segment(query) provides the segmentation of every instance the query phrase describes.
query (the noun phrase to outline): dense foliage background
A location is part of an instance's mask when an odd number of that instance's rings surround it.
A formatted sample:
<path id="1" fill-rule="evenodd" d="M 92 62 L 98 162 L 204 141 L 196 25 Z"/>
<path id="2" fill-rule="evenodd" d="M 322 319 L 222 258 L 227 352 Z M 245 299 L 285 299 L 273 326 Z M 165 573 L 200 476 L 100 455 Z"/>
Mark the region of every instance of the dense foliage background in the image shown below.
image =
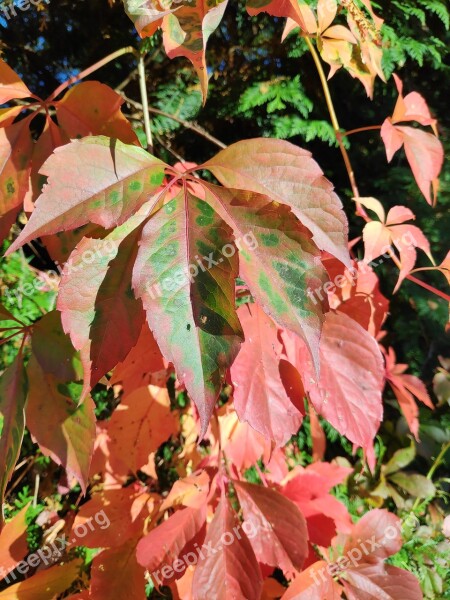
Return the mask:
<path id="1" fill-rule="evenodd" d="M 284 22 L 265 15 L 251 18 L 239 2 L 231 2 L 220 25 L 208 44 L 208 61 L 212 69 L 207 103 L 203 107 L 196 74 L 185 59 L 169 60 L 161 48 L 160 33 L 141 43 L 131 22 L 124 15 L 122 4 L 111 0 L 52 0 L 6 21 L 0 16 L 0 54 L 40 96 L 45 97 L 60 83 L 122 46 L 144 44 L 150 50 L 146 61 L 150 106 L 194 125 L 193 129 L 154 112 L 152 122 L 156 155 L 172 164 L 181 158 L 201 163 L 218 150 L 214 143 L 194 130 L 198 126 L 225 144 L 252 137 L 268 136 L 286 139 L 311 151 L 329 179 L 334 183 L 351 223 L 350 240 L 360 234 L 362 223 L 354 214 L 352 195 L 332 129 L 315 67 L 303 41 L 295 35 L 280 43 Z M 386 47 L 383 66 L 388 75 L 395 71 L 402 77 L 406 91 L 418 90 L 426 99 L 439 124 L 439 132 L 448 156 L 450 148 L 450 117 L 448 109 L 450 58 L 449 14 L 445 0 L 406 0 L 372 2 L 386 23 L 382 31 Z M 390 313 L 386 326 L 388 343 L 396 349 L 398 362 L 410 364 L 410 372 L 420 376 L 432 394 L 435 372 L 449 362 L 448 303 L 406 280 L 397 294 L 391 297 L 398 271 L 391 263 L 378 267 L 382 293 L 391 298 Z M 352 136 L 348 144 L 361 195 L 375 195 L 386 206 L 401 204 L 414 207 L 417 222 L 429 239 L 438 264 L 446 256 L 450 227 L 450 167 L 444 166 L 437 208 L 428 206 L 420 195 L 402 151 L 389 166 L 378 132 L 366 132 Z M 329 81 L 341 127 L 345 129 L 380 123 L 391 113 L 398 95 L 392 80 L 386 86 L 377 80 L 373 102 L 367 98 L 362 85 L 342 69 Z M 55 268 L 44 248 L 35 243 L 34 253 L 28 248 L 22 257 L 14 255 L 2 262 L 1 286 L 3 303 L 10 311 L 34 319 L 54 305 L 55 291 L 36 291 L 30 297 L 13 293 L 33 277 L 33 269 L 45 270 Z M 450 441 L 450 384 L 444 373 L 432 396 L 438 405 L 434 412 L 421 406 L 420 431 L 421 440 L 412 466 L 416 472 L 426 475 L 443 444 Z M 91 76 L 124 93 L 129 100 L 123 108 L 142 136 L 141 113 L 134 103 L 140 100 L 134 57 L 125 55 Z M 416 536 L 396 563 L 417 572 L 423 580 L 427 567 L 435 560 L 439 566 L 441 537 L 433 533 L 424 508 L 423 537 Z M 408 445 L 407 429 L 394 400 L 387 392 L 384 420 L 376 443 L 380 462 L 386 462 L 398 449 Z M 42 457 L 16 486 L 9 500 L 12 506 L 22 506 L 32 497 L 36 471 L 49 478 L 52 474 L 48 461 Z M 356 515 L 366 492 L 365 507 L 375 505 L 368 494 L 376 483 L 377 473 L 372 481 L 353 481 L 352 488 L 337 491 Z M 325 426 L 328 438 L 326 460 L 351 455 L 351 446 L 329 426 Z M 100 383 L 94 393 L 98 417 L 105 418 L 111 411 L 111 393 Z M 173 447 L 162 448 L 161 480 L 169 486 L 176 476 L 170 465 Z M 298 436 L 297 447 L 304 465 L 310 461 L 311 443 L 307 423 Z M 0 370 L 13 359 L 14 347 L 0 346 Z M 56 502 L 70 505 L 74 497 L 62 498 L 46 480 L 46 491 Z M 432 476 L 444 476 L 450 465 L 450 452 Z M 445 280 L 439 273 L 427 275 L 427 281 L 442 289 Z M 450 598 L 443 585 L 441 593 L 431 588 L 429 598 Z M 23 459 L 36 450 L 28 436 L 23 451 Z M 439 505 L 444 506 L 448 496 L 448 482 L 443 484 Z M 39 531 L 30 530 L 30 537 L 38 544 Z M 400 509 L 389 498 L 386 505 L 393 510 Z M 437 566 L 442 581 L 447 574 Z"/>

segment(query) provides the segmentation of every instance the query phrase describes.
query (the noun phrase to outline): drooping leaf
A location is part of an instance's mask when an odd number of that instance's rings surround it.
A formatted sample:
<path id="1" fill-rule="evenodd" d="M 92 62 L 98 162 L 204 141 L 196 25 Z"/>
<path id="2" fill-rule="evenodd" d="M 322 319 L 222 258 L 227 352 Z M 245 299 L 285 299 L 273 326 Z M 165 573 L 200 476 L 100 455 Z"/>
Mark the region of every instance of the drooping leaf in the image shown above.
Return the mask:
<path id="1" fill-rule="evenodd" d="M 27 426 L 39 445 L 41 452 L 46 456 L 50 456 L 57 464 L 62 465 L 69 475 L 75 477 L 80 484 L 83 491 L 86 492 L 89 469 L 93 451 L 96 432 L 95 424 L 94 403 L 92 399 L 88 397 L 80 406 L 71 398 L 68 392 L 63 393 L 64 385 L 53 375 L 42 368 L 33 356 L 28 363 L 27 371 L 30 389 L 28 399 L 26 412 L 27 420 Z"/>
<path id="2" fill-rule="evenodd" d="M 275 490 L 257 485 L 235 481 L 233 483 L 246 520 L 253 523 L 259 532 L 249 540 L 259 562 L 275 567 L 279 567 L 288 576 L 295 571 L 301 571 L 303 564 L 308 553 L 308 533 L 305 519 L 295 504 Z"/>
<path id="3" fill-rule="evenodd" d="M 204 434 L 221 387 L 226 368 L 230 366 L 238 351 L 242 336 L 242 332 L 234 304 L 234 281 L 237 275 L 237 259 L 229 227 L 214 212 L 211 206 L 187 190 L 182 190 L 150 219 L 144 228 L 133 273 L 133 286 L 137 297 L 142 299 L 150 328 L 165 358 L 173 363 L 199 411 Z M 225 245 L 233 250 L 229 258 L 221 253 Z"/>
<path id="4" fill-rule="evenodd" d="M 310 360 L 299 359 L 298 369 L 302 375 L 305 388 L 317 412 L 326 419 L 341 433 L 360 446 L 365 447 L 371 444 L 382 418 L 382 392 L 384 385 L 384 379 L 382 371 L 382 355 L 374 338 L 350 317 L 342 313 L 329 312 L 326 316 L 320 346 L 320 357 L 321 371 L 318 379 L 313 370 Z"/>
<path id="5" fill-rule="evenodd" d="M 94 558 L 92 563 L 91 578 L 91 595 L 93 599 L 114 598 L 114 600 L 146 600 L 145 587 L 145 569 L 137 563 L 136 556 L 136 551 L 137 539 L 132 538 L 124 544 L 116 548 L 104 550 Z"/>
<path id="6" fill-rule="evenodd" d="M 55 566 L 38 572 L 31 577 L 13 585 L 0 592 L 0 600 L 36 600 L 37 597 L 40 600 L 52 600 L 69 588 L 77 577 L 82 562 L 78 559 L 61 566 Z"/>
<path id="7" fill-rule="evenodd" d="M 71 255 L 63 270 L 57 304 L 65 331 L 70 335 L 74 347 L 80 351 L 84 370 L 84 385 L 83 396 L 107 373 L 121 361 L 122 361 L 137 342 L 144 322 L 144 315 L 141 303 L 135 299 L 131 286 L 131 275 L 137 252 L 138 241 L 146 215 L 145 210 L 141 210 L 121 226 L 115 229 L 102 239 L 86 237 L 78 245 Z"/>
<path id="8" fill-rule="evenodd" d="M 11 477 L 19 455 L 24 433 L 25 421 L 25 407 L 28 389 L 28 383 L 22 355 L 20 352 L 15 360 L 3 373 L 0 378 L 0 468 L 1 472 L 0 479 L 0 502 L 2 509 L 0 516 L 0 531 L 3 526 L 3 501 L 6 487 Z"/>
<path id="9" fill-rule="evenodd" d="M 206 100 L 208 85 L 208 75 L 205 56 L 206 47 L 209 37 L 219 25 L 229 0 L 181 0 L 176 3 L 177 9 L 165 17 L 162 24 L 164 47 L 169 58 L 182 57 L 188 58 L 194 66 L 199 77 L 204 103 Z"/>
<path id="10" fill-rule="evenodd" d="M 344 582 L 345 591 L 349 600 L 374 600 L 382 598 L 386 600 L 423 600 L 423 596 L 418 579 L 414 574 L 406 570 L 386 564 L 382 569 L 377 565 L 370 565 L 364 564 L 353 569 L 349 569 L 345 576 L 349 583 Z"/>
<path id="11" fill-rule="evenodd" d="M 211 547 L 215 550 L 201 557 L 198 563 L 194 574 L 192 590 L 193 600 L 202 600 L 206 598 L 214 598 L 218 600 L 227 600 L 231 597 L 237 600 L 259 600 L 262 588 L 262 579 L 260 569 L 248 538 L 241 528 L 238 535 L 233 535 L 234 528 L 238 527 L 238 520 L 227 499 L 224 495 L 216 509 L 214 517 L 209 526 L 205 541 L 205 547 Z M 232 538 L 232 543 L 223 543 L 223 536 L 227 533 Z"/>
<path id="12" fill-rule="evenodd" d="M 119 141 L 100 136 L 84 138 L 57 149 L 44 165 L 40 172 L 50 178 L 36 204 L 36 208 L 22 233 L 7 251 L 11 253 L 33 238 L 73 229 L 91 222 L 102 226 L 107 229 L 123 223 L 157 192 L 164 176 L 164 163 L 137 147 L 126 145 Z M 78 185 L 81 177 L 83 181 L 83 186 Z"/>
<path id="13" fill-rule="evenodd" d="M 3 529 L 0 534 L 0 564 L 4 571 L 9 572 L 13 571 L 17 564 L 28 554 L 26 514 L 30 504 L 28 504 L 9 521 L 5 524 Z"/>
<path id="14" fill-rule="evenodd" d="M 150 453 L 156 451 L 161 444 L 177 431 L 178 419 L 177 413 L 170 410 L 170 399 L 166 388 L 158 388 L 154 386 L 147 386 L 138 389 L 124 397 L 107 424 L 107 428 L 109 439 L 109 448 L 112 453 L 116 454 L 131 472 L 136 474 L 139 469 L 148 463 Z"/>
<path id="15" fill-rule="evenodd" d="M 279 364 L 281 352 L 281 344 L 278 337 L 276 324 L 255 304 L 246 304 L 239 309 L 238 314 L 244 330 L 245 341 L 231 368 L 231 379 L 234 386 L 234 405 L 240 420 L 245 421 L 264 436 L 275 441 L 281 447 L 298 431 L 302 421 L 302 415 L 289 398 L 280 375 Z"/>
<path id="16" fill-rule="evenodd" d="M 262 194 L 207 185 L 207 199 L 228 223 L 233 227 L 235 238 L 240 241 L 239 255 L 240 259 L 239 272 L 260 306 L 280 325 L 296 333 L 303 338 L 313 358 L 314 364 L 318 367 L 318 346 L 323 318 L 321 303 L 313 303 L 307 293 L 308 288 L 314 289 L 324 284 L 325 272 L 320 261 L 320 255 L 311 240 L 309 232 L 297 220 L 287 206 L 280 205 L 267 196 Z M 251 243 L 243 245 L 247 235 L 251 237 Z"/>
<path id="17" fill-rule="evenodd" d="M 264 194 L 276 201 L 289 206 L 297 217 L 313 234 L 313 239 L 319 248 L 327 251 L 341 260 L 345 264 L 349 264 L 347 241 L 348 224 L 339 199 L 333 191 L 333 186 L 324 176 L 318 164 L 311 158 L 311 154 L 286 141 L 263 138 L 240 141 L 221 151 L 201 167 L 211 170 L 222 184 L 230 187 L 253 191 Z"/>
<path id="18" fill-rule="evenodd" d="M 138 563 L 146 568 L 150 573 L 154 573 L 159 567 L 165 564 L 171 566 L 173 562 L 181 553 L 183 549 L 190 540 L 194 538 L 204 525 L 206 517 L 205 505 L 199 509 L 195 508 L 185 508 L 176 512 L 140 540 L 137 547 L 137 557 Z"/>

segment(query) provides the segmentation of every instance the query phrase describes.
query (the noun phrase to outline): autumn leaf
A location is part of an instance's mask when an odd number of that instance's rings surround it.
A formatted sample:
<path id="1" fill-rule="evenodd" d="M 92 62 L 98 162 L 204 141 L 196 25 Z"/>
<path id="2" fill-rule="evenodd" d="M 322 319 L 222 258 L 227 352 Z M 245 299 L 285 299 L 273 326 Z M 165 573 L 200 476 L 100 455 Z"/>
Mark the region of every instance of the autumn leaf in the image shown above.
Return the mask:
<path id="1" fill-rule="evenodd" d="M 333 186 L 324 176 L 319 166 L 311 157 L 310 153 L 286 141 L 263 138 L 240 141 L 219 152 L 215 157 L 205 163 L 202 167 L 208 169 L 226 186 L 265 194 L 274 201 L 288 205 L 301 223 L 309 229 L 317 246 L 340 259 L 345 264 L 349 264 L 347 241 L 348 224 L 339 199 L 333 191 Z"/>
<path id="2" fill-rule="evenodd" d="M 140 148 L 101 136 L 94 136 L 75 141 L 56 150 L 44 164 L 41 173 L 49 177 L 49 181 L 36 203 L 36 208 L 22 233 L 9 248 L 7 254 L 16 250 L 30 240 L 36 237 L 74 229 L 90 222 L 100 225 L 107 229 L 123 223 L 157 192 L 164 176 L 164 164 Z M 83 188 L 78 185 L 80 172 L 83 178 Z"/>
<path id="3" fill-rule="evenodd" d="M 146 568 L 150 573 L 154 574 L 159 567 L 166 565 L 171 566 L 176 558 L 181 554 L 186 544 L 198 534 L 204 525 L 206 517 L 206 508 L 204 504 L 201 508 L 186 508 L 179 510 L 173 514 L 140 540 L 137 547 L 137 557 L 138 563 Z"/>
<path id="4" fill-rule="evenodd" d="M 342 593 L 342 589 L 333 579 L 328 572 L 328 564 L 324 561 L 317 561 L 297 576 L 283 595 L 280 600 L 325 600 L 340 600 Z"/>
<path id="5" fill-rule="evenodd" d="M 19 455 L 25 428 L 25 407 L 28 390 L 28 381 L 21 351 L 13 362 L 3 373 L 0 379 L 0 462 L 1 469 L 0 488 L 0 502 L 2 509 L 0 516 L 0 532 L 3 526 L 3 503 L 6 487 L 13 473 Z"/>
<path id="6" fill-rule="evenodd" d="M 380 221 L 371 221 L 366 224 L 363 230 L 363 237 L 365 249 L 365 262 L 369 263 L 380 256 L 388 255 L 393 251 L 392 245 L 398 250 L 401 266 L 398 280 L 394 292 L 398 290 L 400 285 L 414 267 L 417 256 L 415 248 L 419 248 L 425 252 L 434 265 L 428 240 L 419 228 L 410 224 L 406 225 L 404 221 L 415 220 L 415 215 L 409 208 L 402 206 L 395 206 L 390 209 L 387 216 L 380 202 L 374 198 L 363 198 L 359 197 L 357 202 L 376 213 Z"/>
<path id="7" fill-rule="evenodd" d="M 277 491 L 270 488 L 243 482 L 234 481 L 233 483 L 245 518 L 257 530 L 257 534 L 250 539 L 250 543 L 259 562 L 274 567 L 278 567 L 288 576 L 295 571 L 301 571 L 303 564 L 308 553 L 308 533 L 305 519 L 296 505 Z"/>
<path id="8" fill-rule="evenodd" d="M 13 585 L 0 592 L 0 600 L 36 600 L 37 596 L 41 600 L 51 600 L 69 588 L 78 575 L 79 569 L 81 565 L 81 561 L 77 559 L 61 566 L 55 566 L 38 572 L 31 577 Z"/>
<path id="9" fill-rule="evenodd" d="M 57 302 L 57 307 L 61 314 L 64 331 L 69 334 L 75 349 L 80 351 L 84 372 L 83 398 L 100 379 L 126 357 L 129 352 L 137 343 L 145 317 L 140 302 L 134 297 L 131 285 L 132 270 L 137 253 L 137 244 L 147 215 L 144 209 L 102 239 L 85 237 L 71 254 L 63 270 Z"/>
<path id="10" fill-rule="evenodd" d="M 318 346 L 323 320 L 323 309 L 321 303 L 311 301 L 307 293 L 308 288 L 315 289 L 323 284 L 325 276 L 318 251 L 311 241 L 309 233 L 297 220 L 287 206 L 281 206 L 266 195 L 216 186 L 207 185 L 207 199 L 234 230 L 235 238 L 240 241 L 239 256 L 240 273 L 251 293 L 261 307 L 280 325 L 298 334 L 304 340 L 313 359 L 314 365 L 318 370 Z M 243 243 L 250 232 L 253 237 L 253 242 L 244 247 Z"/>
<path id="11" fill-rule="evenodd" d="M 145 592 L 145 569 L 136 562 L 136 551 L 137 539 L 132 538 L 120 546 L 104 550 L 93 558 L 91 570 L 91 594 L 92 598 L 114 598 L 114 600 L 145 600 L 147 596 Z"/>
<path id="12" fill-rule="evenodd" d="M 107 424 L 110 451 L 119 458 L 122 463 L 135 475 L 141 467 L 148 463 L 150 453 L 156 451 L 160 445 L 176 433 L 178 426 L 178 414 L 170 411 L 170 399 L 166 388 L 159 388 L 155 386 L 146 386 L 124 396 L 120 404 L 114 412 Z"/>
<path id="13" fill-rule="evenodd" d="M 282 349 L 275 323 L 267 316 L 257 304 L 246 304 L 239 309 L 238 314 L 244 330 L 245 342 L 231 368 L 231 378 L 234 388 L 233 398 L 235 408 L 240 420 L 247 422 L 258 432 L 282 446 L 298 431 L 302 421 L 302 415 L 298 409 L 291 401 L 283 384 L 279 368 Z"/>
<path id="14" fill-rule="evenodd" d="M 386 148 L 387 160 L 391 161 L 394 154 L 403 146 L 410 166 L 419 188 L 429 204 L 433 205 L 436 201 L 438 186 L 438 178 L 443 164 L 444 156 L 443 147 L 437 136 L 436 120 L 432 117 L 425 100 L 419 93 L 413 92 L 403 98 L 403 84 L 399 77 L 394 75 L 395 81 L 399 95 L 392 117 L 388 117 L 384 122 L 381 129 L 381 136 Z M 398 125 L 397 123 L 415 121 L 424 126 L 428 125 L 433 128 L 435 135 L 416 128 Z M 430 188 L 432 188 L 433 196 L 431 196 Z"/>
<path id="15" fill-rule="evenodd" d="M 262 588 L 262 578 L 259 566 L 248 538 L 243 529 L 239 527 L 238 534 L 234 532 L 239 525 L 237 518 L 227 498 L 223 495 L 217 507 L 212 521 L 209 526 L 204 544 L 205 548 L 212 548 L 212 552 L 204 553 L 204 558 L 200 557 L 194 574 L 192 591 L 193 600 L 202 600 L 206 598 L 214 598 L 218 600 L 227 600 L 231 597 L 241 600 L 259 600 Z M 231 536 L 231 541 L 224 542 L 224 534 Z"/>
<path id="16" fill-rule="evenodd" d="M 417 441 L 419 436 L 419 411 L 415 399 L 416 398 L 429 408 L 433 410 L 434 406 L 422 381 L 417 376 L 405 374 L 408 365 L 404 364 L 396 364 L 396 356 L 393 348 L 389 348 L 385 353 L 386 367 L 386 377 L 398 401 L 410 429 Z"/>
<path id="17" fill-rule="evenodd" d="M 151 384 L 163 386 L 166 381 L 168 374 L 167 366 L 162 356 L 159 348 L 151 332 L 147 323 L 145 321 L 138 339 L 136 343 L 124 359 L 115 367 L 110 381 L 111 385 L 120 383 L 127 394 L 137 389 Z"/>
<path id="18" fill-rule="evenodd" d="M 13 99 L 31 98 L 32 94 L 20 77 L 8 65 L 4 60 L 0 59 L 0 104 L 3 104 Z"/>
<path id="19" fill-rule="evenodd" d="M 28 504 L 17 513 L 14 517 L 5 524 L 0 534 L 0 565 L 7 573 L 13 571 L 17 564 L 28 554 L 27 533 L 27 529 L 26 514 L 30 504 Z"/>
<path id="20" fill-rule="evenodd" d="M 134 23 L 139 34 L 143 38 L 152 36 L 160 25 L 162 27 L 164 48 L 169 58 L 182 57 L 188 58 L 193 65 L 199 77 L 204 102 L 206 101 L 208 86 L 208 75 L 205 55 L 207 42 L 210 36 L 219 25 L 227 5 L 227 0 L 215 0 L 211 2 L 207 0 L 174 0 L 168 3 L 157 0 L 124 0 L 125 10 Z"/>
<path id="21" fill-rule="evenodd" d="M 303 359 L 300 347 L 296 365 L 302 376 L 304 386 L 316 411 L 333 425 L 340 433 L 363 448 L 370 445 L 376 433 L 383 414 L 382 399 L 382 392 L 384 385 L 384 378 L 382 372 L 382 355 L 374 338 L 350 317 L 342 313 L 329 312 L 326 316 L 320 346 L 320 359 L 321 369 L 319 379 L 314 372 L 310 360 Z"/>

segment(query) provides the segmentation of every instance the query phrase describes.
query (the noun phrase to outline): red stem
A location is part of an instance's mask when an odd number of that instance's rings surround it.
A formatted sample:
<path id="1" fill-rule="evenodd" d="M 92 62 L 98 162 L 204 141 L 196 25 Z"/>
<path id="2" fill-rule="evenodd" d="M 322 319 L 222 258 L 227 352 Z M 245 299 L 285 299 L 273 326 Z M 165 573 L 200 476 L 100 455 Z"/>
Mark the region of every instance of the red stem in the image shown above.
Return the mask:
<path id="1" fill-rule="evenodd" d="M 374 125 L 372 126 L 367 126 L 354 129 L 344 132 L 341 134 L 343 138 L 344 137 L 354 134 L 367 131 L 376 130 L 380 130 L 382 126 L 380 125 Z"/>

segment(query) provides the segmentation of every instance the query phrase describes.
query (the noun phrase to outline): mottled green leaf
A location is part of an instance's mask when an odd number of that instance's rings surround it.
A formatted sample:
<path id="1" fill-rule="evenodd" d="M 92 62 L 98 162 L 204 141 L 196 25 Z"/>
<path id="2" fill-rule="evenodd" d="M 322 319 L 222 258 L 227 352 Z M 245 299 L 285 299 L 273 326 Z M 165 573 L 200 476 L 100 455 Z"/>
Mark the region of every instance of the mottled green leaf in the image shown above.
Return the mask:
<path id="1" fill-rule="evenodd" d="M 33 238 L 73 229 L 89 223 L 95 223 L 107 229 L 122 224 L 145 203 L 152 199 L 163 181 L 165 164 L 141 148 L 102 136 L 94 136 L 75 141 L 56 149 L 42 167 L 41 173 L 49 178 L 28 223 L 21 234 L 8 250 L 8 254 L 17 249 Z"/>
<path id="2" fill-rule="evenodd" d="M 207 203 L 186 190 L 182 190 L 150 219 L 144 228 L 139 250 L 133 274 L 133 285 L 136 295 L 142 299 L 149 325 L 164 356 L 173 363 L 181 380 L 198 407 L 204 434 L 221 386 L 226 368 L 230 366 L 239 349 L 242 332 L 235 308 L 234 292 L 238 266 L 237 254 L 232 243 L 231 230 L 218 216 Z"/>
<path id="3" fill-rule="evenodd" d="M 240 190 L 233 190 L 211 185 L 207 185 L 207 199 L 233 229 L 239 250 L 240 264 L 240 273 L 253 295 L 266 312 L 272 316 L 276 322 L 301 336 L 307 345 L 317 367 L 319 363 L 318 350 L 323 318 L 322 305 L 308 294 L 308 290 L 320 288 L 326 279 L 326 274 L 320 260 L 320 254 L 311 240 L 310 233 L 301 225 L 287 206 L 281 205 L 264 195 Z"/>

